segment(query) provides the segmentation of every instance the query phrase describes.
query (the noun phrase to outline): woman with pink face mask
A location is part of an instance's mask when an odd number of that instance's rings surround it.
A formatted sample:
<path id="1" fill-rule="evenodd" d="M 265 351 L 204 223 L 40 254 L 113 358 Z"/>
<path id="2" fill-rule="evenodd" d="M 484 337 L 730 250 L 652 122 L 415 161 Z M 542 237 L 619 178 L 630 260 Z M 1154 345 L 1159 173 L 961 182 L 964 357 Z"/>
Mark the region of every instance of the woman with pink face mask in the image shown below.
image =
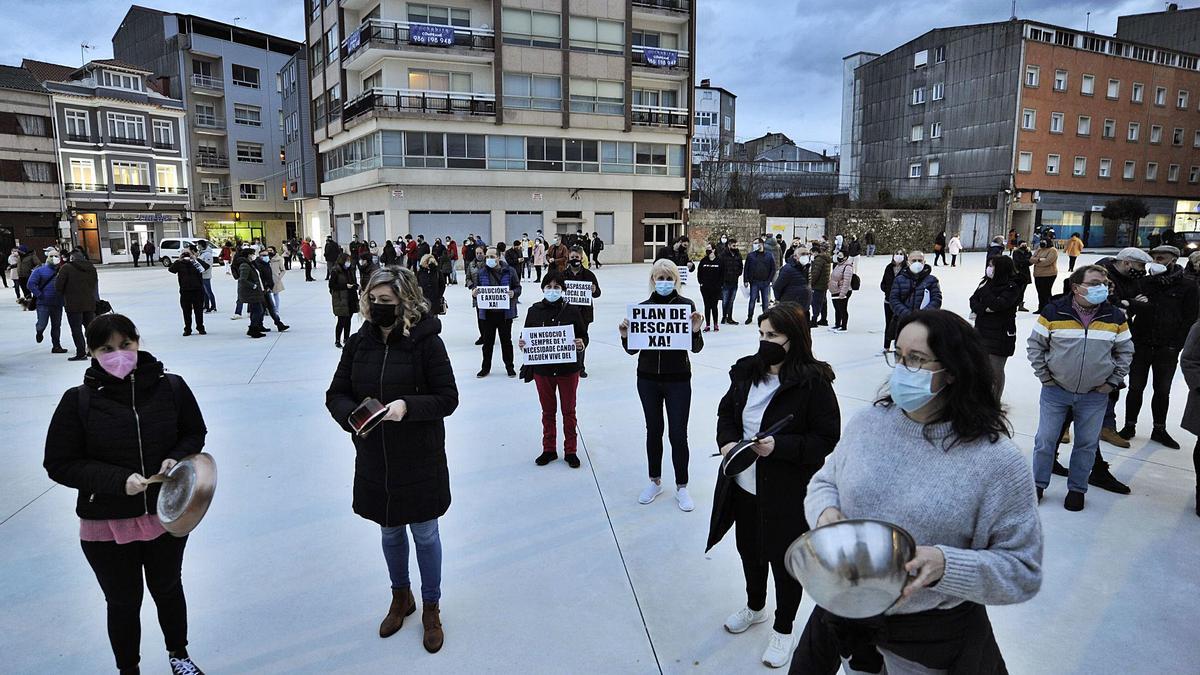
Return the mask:
<path id="1" fill-rule="evenodd" d="M 51 480 L 79 491 L 75 510 L 80 519 L 80 544 L 106 598 L 108 634 L 119 672 L 138 673 L 140 657 L 140 609 L 143 596 L 143 577 L 156 605 L 172 673 L 201 673 L 188 656 L 186 603 L 181 582 L 182 557 L 188 537 L 179 538 L 165 532 L 156 512 L 159 484 L 148 484 L 147 477 L 170 470 L 178 461 L 203 449 L 207 430 L 194 395 L 179 376 L 165 373 L 163 364 L 148 353 L 139 350 L 139 335 L 132 321 L 120 314 L 99 316 L 87 326 L 85 337 L 93 358 L 82 385 L 66 391 L 52 417 L 45 446 L 44 465 Z"/>

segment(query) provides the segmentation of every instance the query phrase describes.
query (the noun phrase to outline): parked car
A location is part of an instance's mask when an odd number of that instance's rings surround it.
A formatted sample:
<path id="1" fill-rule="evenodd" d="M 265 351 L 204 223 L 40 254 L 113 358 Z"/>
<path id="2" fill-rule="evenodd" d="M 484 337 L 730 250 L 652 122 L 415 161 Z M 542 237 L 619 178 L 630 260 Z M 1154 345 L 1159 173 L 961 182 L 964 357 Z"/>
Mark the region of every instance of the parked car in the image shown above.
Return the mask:
<path id="1" fill-rule="evenodd" d="M 159 242 L 157 252 L 161 264 L 165 267 L 169 266 L 174 258 L 178 257 L 180 250 L 190 244 L 194 244 L 199 248 L 200 243 L 203 242 L 209 247 L 213 248 L 214 256 L 219 256 L 220 249 L 206 239 L 202 238 L 186 237 L 181 238 L 164 238 Z"/>
<path id="2" fill-rule="evenodd" d="M 1182 244 L 1184 249 L 1182 252 L 1185 257 L 1192 252 L 1200 249 L 1200 231 L 1190 231 L 1186 232 L 1176 232 L 1177 241 Z"/>

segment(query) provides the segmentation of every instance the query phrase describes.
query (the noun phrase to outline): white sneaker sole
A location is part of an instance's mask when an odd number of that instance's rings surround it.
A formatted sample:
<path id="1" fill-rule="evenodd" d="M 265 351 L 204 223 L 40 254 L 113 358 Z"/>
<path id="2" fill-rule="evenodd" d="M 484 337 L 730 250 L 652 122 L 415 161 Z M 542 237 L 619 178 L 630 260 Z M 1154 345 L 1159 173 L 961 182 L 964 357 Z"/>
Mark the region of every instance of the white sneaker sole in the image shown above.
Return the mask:
<path id="1" fill-rule="evenodd" d="M 723 625 L 724 629 L 731 634 L 742 634 L 748 630 L 753 626 L 766 622 L 770 616 L 765 614 L 762 618 L 757 620 L 752 620 L 750 624 L 740 630 L 733 630 L 727 623 Z"/>
<path id="2" fill-rule="evenodd" d="M 684 512 L 689 512 L 693 511 L 695 507 L 693 502 L 693 504 L 689 506 L 686 506 L 681 502 L 677 499 L 677 504 L 679 509 Z"/>
<path id="3" fill-rule="evenodd" d="M 638 502 L 643 505 L 647 505 L 653 502 L 657 497 L 657 496 L 661 495 L 663 491 L 660 489 L 647 499 L 643 496 L 639 496 Z"/>

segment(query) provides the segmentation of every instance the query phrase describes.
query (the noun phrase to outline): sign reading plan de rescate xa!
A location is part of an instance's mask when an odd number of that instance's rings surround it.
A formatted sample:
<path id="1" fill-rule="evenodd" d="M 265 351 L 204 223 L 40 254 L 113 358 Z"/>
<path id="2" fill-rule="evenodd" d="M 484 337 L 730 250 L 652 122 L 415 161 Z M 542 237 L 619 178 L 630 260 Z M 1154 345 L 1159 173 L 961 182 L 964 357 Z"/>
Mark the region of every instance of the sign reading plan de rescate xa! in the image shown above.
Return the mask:
<path id="1" fill-rule="evenodd" d="M 690 313 L 692 308 L 688 305 L 663 305 L 647 304 L 627 306 L 628 334 L 628 349 L 647 350 L 690 350 L 692 342 Z"/>
<path id="2" fill-rule="evenodd" d="M 527 328 L 522 330 L 522 338 L 525 343 L 524 351 L 525 363 L 529 365 L 541 365 L 561 363 L 572 363 L 576 361 L 576 354 L 574 326 L 559 326 Z"/>

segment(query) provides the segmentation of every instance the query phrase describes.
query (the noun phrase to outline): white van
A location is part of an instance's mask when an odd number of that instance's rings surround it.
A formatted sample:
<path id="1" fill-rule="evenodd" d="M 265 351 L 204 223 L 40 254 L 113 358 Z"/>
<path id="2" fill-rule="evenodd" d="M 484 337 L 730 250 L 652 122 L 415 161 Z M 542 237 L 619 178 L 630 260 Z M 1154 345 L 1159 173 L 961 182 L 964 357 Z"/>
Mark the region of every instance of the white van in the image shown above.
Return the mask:
<path id="1" fill-rule="evenodd" d="M 199 249 L 202 242 L 212 249 L 215 258 L 219 258 L 220 249 L 206 239 L 200 238 L 185 237 L 183 238 L 164 238 L 158 244 L 157 255 L 159 255 L 159 260 L 164 267 L 169 266 L 179 255 L 181 250 L 190 244 L 195 246 Z"/>

